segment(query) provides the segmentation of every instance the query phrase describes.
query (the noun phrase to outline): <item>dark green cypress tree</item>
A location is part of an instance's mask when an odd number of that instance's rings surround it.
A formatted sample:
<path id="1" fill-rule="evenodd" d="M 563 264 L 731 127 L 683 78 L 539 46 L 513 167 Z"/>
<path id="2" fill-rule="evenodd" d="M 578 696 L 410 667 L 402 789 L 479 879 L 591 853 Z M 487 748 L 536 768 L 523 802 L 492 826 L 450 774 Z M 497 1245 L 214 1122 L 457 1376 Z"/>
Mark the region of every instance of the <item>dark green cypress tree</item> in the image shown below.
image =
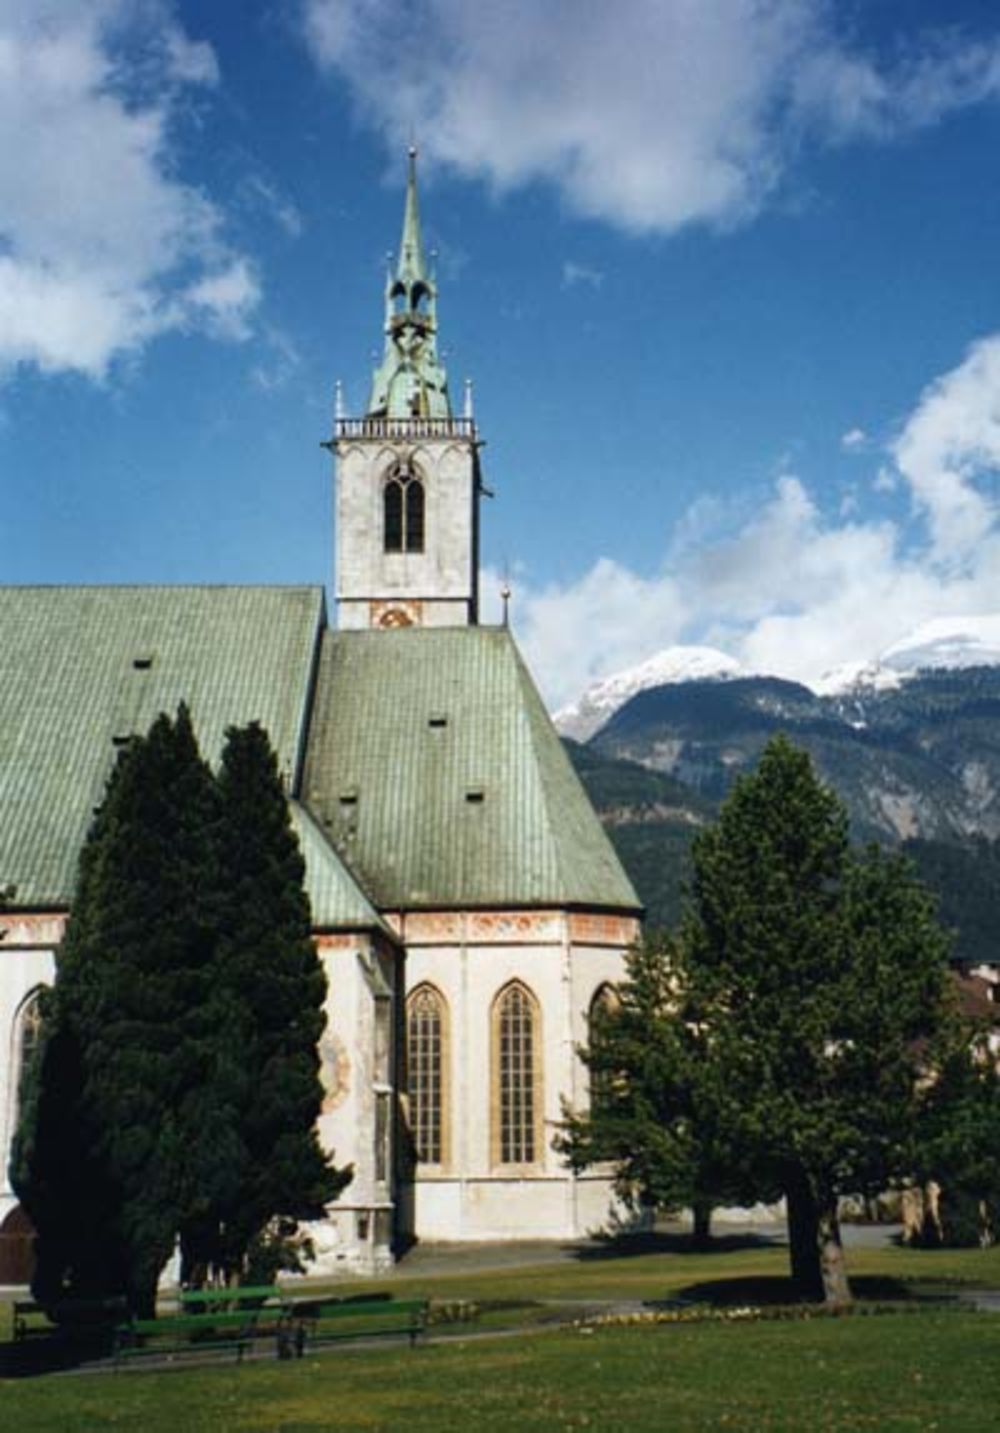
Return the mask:
<path id="1" fill-rule="evenodd" d="M 183 1229 L 185 1268 L 191 1278 L 212 1264 L 234 1279 L 244 1273 L 249 1249 L 279 1220 L 287 1231 L 297 1220 L 319 1218 L 350 1176 L 333 1170 L 319 1143 L 316 1127 L 322 1100 L 317 1045 L 325 1024 L 326 979 L 312 942 L 310 909 L 303 887 L 304 864 L 290 821 L 275 756 L 264 730 L 257 724 L 229 731 L 219 774 L 220 818 L 217 835 L 220 882 L 217 947 L 212 972 L 212 1022 L 218 1036 L 210 1106 L 225 1111 L 241 1145 L 236 1157 L 221 1156 L 222 1145 L 206 1140 L 200 1162 L 201 1203 Z"/>
<path id="2" fill-rule="evenodd" d="M 152 1314 L 158 1275 L 172 1252 L 185 1200 L 190 1198 L 190 1132 L 186 1113 L 211 1072 L 212 1047 L 209 1002 L 214 947 L 214 830 L 219 799 L 210 773 L 199 755 L 187 710 L 182 705 L 174 722 L 164 715 L 123 751 L 83 849 L 71 919 L 57 958 L 55 986 L 46 1001 L 39 1054 L 25 1101 L 11 1169 L 16 1190 L 38 1233 L 35 1290 L 41 1300 L 123 1295 L 136 1312 Z"/>

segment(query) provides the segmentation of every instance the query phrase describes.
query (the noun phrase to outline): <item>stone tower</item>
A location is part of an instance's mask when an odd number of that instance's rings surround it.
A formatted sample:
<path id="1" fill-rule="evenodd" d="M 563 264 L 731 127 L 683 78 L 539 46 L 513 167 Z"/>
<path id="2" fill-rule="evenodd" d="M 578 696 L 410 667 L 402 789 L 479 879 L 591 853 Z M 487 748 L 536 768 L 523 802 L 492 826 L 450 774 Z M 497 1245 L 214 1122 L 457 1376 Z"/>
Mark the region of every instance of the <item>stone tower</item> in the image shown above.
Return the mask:
<path id="1" fill-rule="evenodd" d="M 480 491 L 479 442 L 469 400 L 463 417 L 453 416 L 445 371 L 437 352 L 436 284 L 425 259 L 420 227 L 416 182 L 416 151 L 411 148 L 401 244 L 396 268 L 387 274 L 385 294 L 385 345 L 382 363 L 375 369 L 366 413 L 361 417 L 344 416 L 339 398 L 331 447 L 335 453 L 336 593 L 339 626 L 343 629 L 411 626 L 449 627 L 474 625 L 478 622 L 479 506 Z"/>

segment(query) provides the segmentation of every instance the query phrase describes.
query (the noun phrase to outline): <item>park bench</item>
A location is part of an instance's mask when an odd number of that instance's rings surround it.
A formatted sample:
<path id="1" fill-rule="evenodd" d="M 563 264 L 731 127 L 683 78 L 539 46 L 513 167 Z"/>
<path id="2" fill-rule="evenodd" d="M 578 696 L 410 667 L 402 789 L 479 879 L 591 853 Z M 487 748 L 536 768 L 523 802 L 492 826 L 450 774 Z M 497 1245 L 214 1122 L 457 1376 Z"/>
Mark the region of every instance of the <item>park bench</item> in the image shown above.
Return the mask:
<path id="1" fill-rule="evenodd" d="M 34 1301 L 14 1301 L 13 1306 L 13 1333 L 15 1341 L 22 1341 L 35 1335 L 52 1333 L 53 1327 L 43 1307 Z"/>
<path id="2" fill-rule="evenodd" d="M 286 1322 L 286 1303 L 278 1286 L 235 1285 L 182 1291 L 178 1295 L 179 1312 L 150 1319 L 128 1319 L 116 1328 L 115 1353 L 116 1362 L 125 1359 L 234 1351 L 239 1362 L 256 1339 L 279 1335 Z"/>
<path id="3" fill-rule="evenodd" d="M 297 1301 L 290 1309 L 290 1320 L 293 1328 L 295 1351 L 300 1357 L 307 1346 L 342 1340 L 401 1335 L 409 1336 L 411 1348 L 419 1335 L 426 1332 L 429 1303 L 424 1299 L 398 1299 L 363 1296 L 351 1299 Z"/>
<path id="4" fill-rule="evenodd" d="M 239 1361 L 252 1342 L 255 1330 L 255 1314 L 245 1311 L 233 1311 L 229 1313 L 167 1316 L 151 1319 L 131 1319 L 116 1330 L 115 1361 L 147 1356 L 173 1356 L 179 1354 L 233 1350 Z"/>

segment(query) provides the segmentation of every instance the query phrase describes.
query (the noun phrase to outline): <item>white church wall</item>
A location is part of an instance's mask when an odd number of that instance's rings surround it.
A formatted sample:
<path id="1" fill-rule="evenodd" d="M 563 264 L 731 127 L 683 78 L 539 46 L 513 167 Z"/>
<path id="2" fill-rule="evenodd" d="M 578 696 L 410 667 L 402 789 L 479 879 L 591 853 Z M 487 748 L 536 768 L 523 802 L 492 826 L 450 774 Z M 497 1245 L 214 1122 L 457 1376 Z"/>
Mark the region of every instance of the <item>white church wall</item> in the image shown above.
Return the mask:
<path id="1" fill-rule="evenodd" d="M 316 943 L 327 979 L 327 1025 L 319 1045 L 324 1098 L 318 1129 L 323 1148 L 332 1153 L 337 1168 L 353 1164 L 354 1176 L 324 1220 L 307 1227 L 317 1254 L 310 1273 L 369 1272 L 391 1264 L 394 1202 L 393 1180 L 396 1064 L 396 958 L 392 951 L 367 935 L 319 935 Z"/>
<path id="2" fill-rule="evenodd" d="M 339 445 L 336 513 L 338 625 L 345 629 L 373 626 L 373 612 L 397 600 L 416 625 L 454 625 L 467 620 L 467 604 L 471 596 L 475 486 L 474 451 L 471 444 L 446 440 L 420 443 L 412 452 L 412 465 L 425 484 L 425 540 L 423 552 L 385 553 L 383 539 L 383 490 L 385 477 L 400 456 L 399 445 L 384 447 L 375 443 Z"/>
<path id="3" fill-rule="evenodd" d="M 586 1101 L 586 1073 L 576 1049 L 585 1039 L 589 1003 L 600 986 L 621 981 L 625 950 L 636 923 L 581 928 L 576 917 L 557 911 L 409 915 L 405 921 L 408 993 L 427 982 L 446 1000 L 449 1030 L 446 1102 L 448 1119 L 447 1154 L 442 1166 L 419 1166 L 413 1192 L 417 1236 L 431 1240 L 575 1237 L 608 1223 L 614 1202 L 609 1179 L 601 1174 L 575 1179 L 551 1144 L 561 1121 L 563 1096 L 578 1106 Z M 542 1142 L 535 1162 L 527 1168 L 499 1164 L 492 1128 L 498 1112 L 492 1029 L 495 1000 L 513 980 L 524 984 L 537 1003 L 541 1052 Z M 588 944 L 586 938 L 607 940 L 609 933 L 620 937 L 622 945 Z M 454 939 L 431 944 L 433 933 L 450 934 Z M 572 944 L 574 931 L 585 939 Z"/>

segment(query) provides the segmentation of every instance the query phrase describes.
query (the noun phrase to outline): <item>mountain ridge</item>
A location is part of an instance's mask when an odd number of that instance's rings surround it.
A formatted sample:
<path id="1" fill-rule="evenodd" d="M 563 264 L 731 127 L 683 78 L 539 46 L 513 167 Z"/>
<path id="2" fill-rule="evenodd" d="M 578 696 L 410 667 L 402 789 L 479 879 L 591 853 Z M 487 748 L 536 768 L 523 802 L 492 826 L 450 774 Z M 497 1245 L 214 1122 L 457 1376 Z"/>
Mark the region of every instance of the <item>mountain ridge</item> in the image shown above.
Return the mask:
<path id="1" fill-rule="evenodd" d="M 816 696 L 841 697 L 894 689 L 926 671 L 961 670 L 1000 664 L 1000 613 L 929 619 L 887 647 L 876 658 L 840 664 L 803 685 Z M 563 735 L 586 742 L 629 700 L 645 690 L 692 681 L 723 681 L 746 677 L 771 677 L 782 682 L 796 680 L 780 674 L 752 671 L 721 649 L 696 645 L 671 645 L 639 663 L 592 682 L 577 699 L 554 712 L 553 721 Z"/>

